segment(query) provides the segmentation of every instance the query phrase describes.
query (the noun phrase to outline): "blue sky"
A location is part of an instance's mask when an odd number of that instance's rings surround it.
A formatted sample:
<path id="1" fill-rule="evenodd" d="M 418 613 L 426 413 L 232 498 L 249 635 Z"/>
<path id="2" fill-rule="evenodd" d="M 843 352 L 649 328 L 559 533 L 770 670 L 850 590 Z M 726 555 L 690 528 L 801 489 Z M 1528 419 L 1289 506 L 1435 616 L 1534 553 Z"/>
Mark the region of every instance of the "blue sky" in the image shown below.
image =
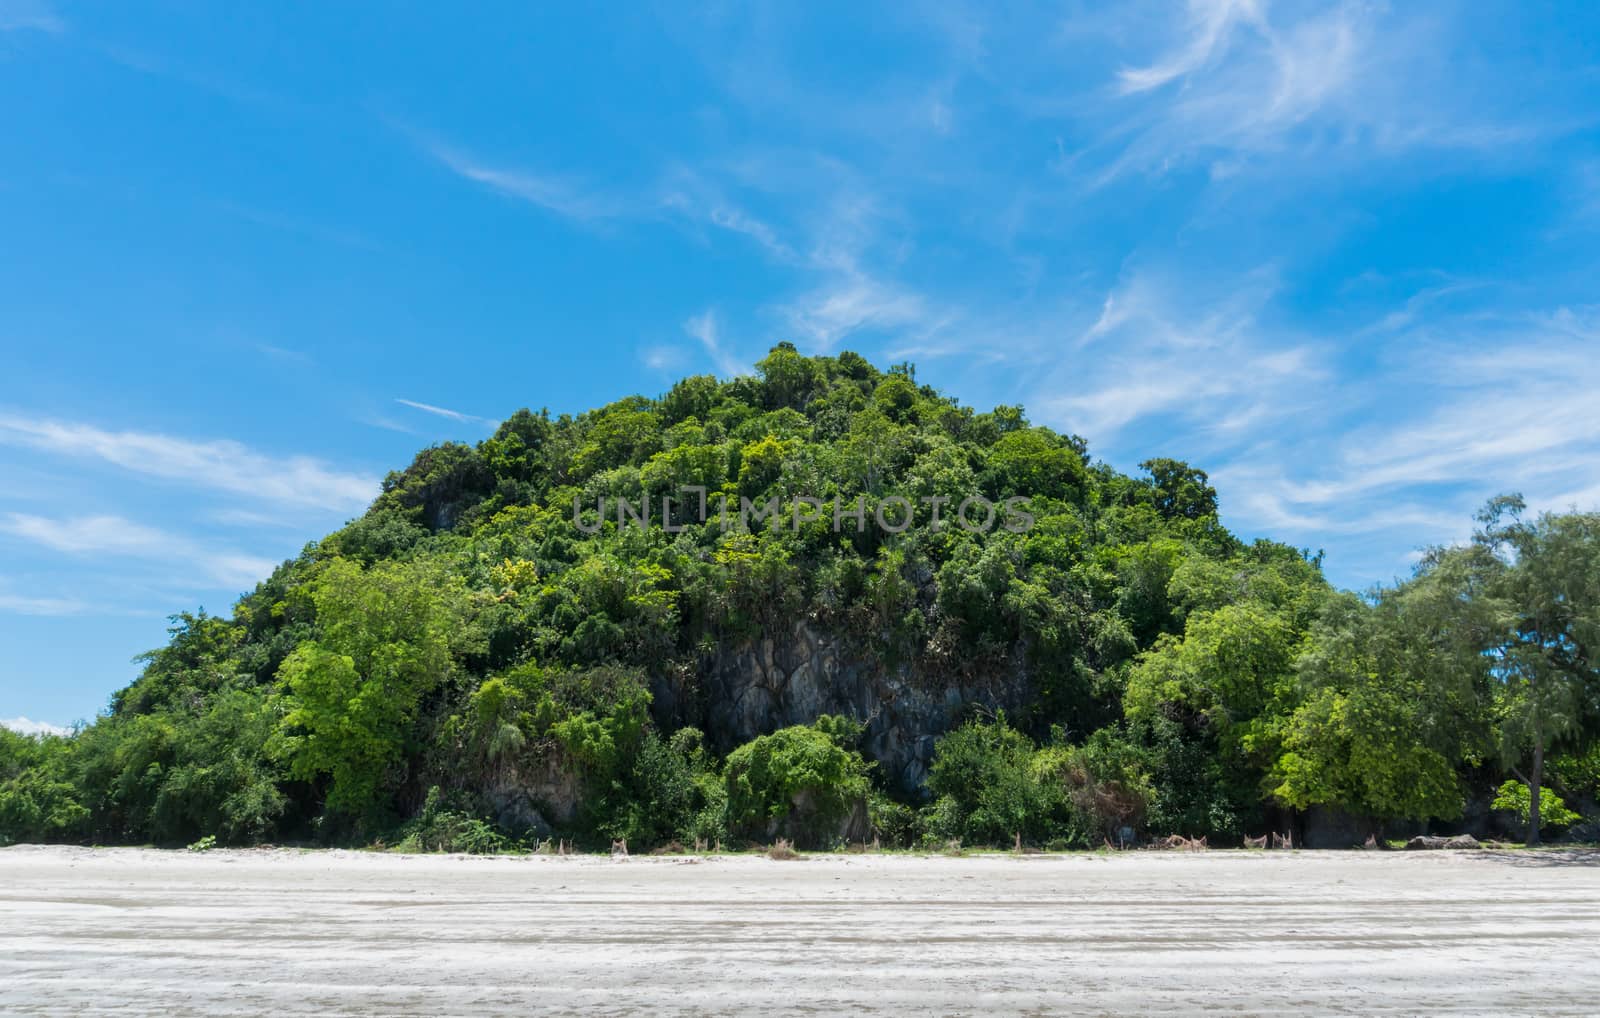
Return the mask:
<path id="1" fill-rule="evenodd" d="M 774 342 L 916 364 L 919 378 L 974 406 L 1022 402 L 1034 421 L 1083 434 L 1093 453 L 1126 470 L 1153 454 L 1183 457 L 1211 472 L 1232 528 L 1325 550 L 1332 580 L 1358 589 L 1406 574 L 1420 546 L 1462 538 L 1485 496 L 1518 489 L 1540 508 L 1600 505 L 1600 8 L 1582 4 L 1407 3 L 975 4 L 639 5 L 582 12 L 579 5 L 105 4 L 0 0 L 0 590 L 0 715 L 63 723 L 94 715 L 180 609 L 224 610 L 275 563 L 360 511 L 381 477 L 431 441 L 479 439 L 518 406 L 577 412 L 633 392 L 657 394 L 682 373 L 743 371 Z"/>

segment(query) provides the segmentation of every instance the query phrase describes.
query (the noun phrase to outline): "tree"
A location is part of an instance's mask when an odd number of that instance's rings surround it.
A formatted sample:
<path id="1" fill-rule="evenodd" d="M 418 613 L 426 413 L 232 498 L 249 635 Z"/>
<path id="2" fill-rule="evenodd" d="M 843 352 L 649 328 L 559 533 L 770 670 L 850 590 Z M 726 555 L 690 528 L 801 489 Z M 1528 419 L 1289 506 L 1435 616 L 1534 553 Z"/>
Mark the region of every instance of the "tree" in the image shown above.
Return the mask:
<path id="1" fill-rule="evenodd" d="M 1459 607 L 1439 589 L 1439 576 L 1425 574 L 1369 602 L 1351 594 L 1331 600 L 1314 630 L 1308 648 L 1296 664 L 1306 699 L 1283 724 L 1280 751 L 1267 782 L 1275 799 L 1297 808 L 1321 804 L 1380 819 L 1457 816 L 1463 802 L 1457 767 L 1477 762 L 1487 736 L 1482 693 L 1475 661 L 1439 638 L 1451 633 Z"/>
<path id="2" fill-rule="evenodd" d="M 1183 461 L 1167 458 L 1154 458 L 1141 463 L 1140 468 L 1149 472 L 1155 492 L 1155 506 L 1164 518 L 1196 520 L 1217 513 L 1217 492 L 1208 484 L 1208 476 L 1204 471 L 1193 468 Z"/>
<path id="3" fill-rule="evenodd" d="M 331 561 L 311 589 L 317 612 L 316 637 L 295 648 L 278 671 L 286 706 L 277 747 L 295 777 L 310 781 L 327 774 L 332 780 L 326 801 L 329 809 L 371 819 L 385 801 L 379 793 L 394 785 L 394 772 L 402 762 L 410 727 L 423 698 L 445 680 L 452 668 L 449 641 L 452 619 L 447 594 L 455 584 L 429 566 L 386 562 L 366 570 L 344 559 Z"/>
<path id="4" fill-rule="evenodd" d="M 1439 555 L 1440 562 L 1460 561 L 1467 584 L 1464 595 L 1480 595 L 1489 612 L 1489 626 L 1482 646 L 1497 686 L 1498 729 L 1502 751 L 1509 766 L 1526 763 L 1525 781 L 1529 791 L 1528 844 L 1540 841 L 1540 811 L 1546 754 L 1563 741 L 1576 742 L 1593 737 L 1596 699 L 1600 694 L 1600 548 L 1600 513 L 1542 514 L 1531 522 L 1524 519 L 1525 502 L 1517 495 L 1492 499 L 1478 515 L 1480 526 L 1470 547 Z"/>
<path id="5" fill-rule="evenodd" d="M 817 362 L 799 354 L 793 344 L 784 342 L 774 347 L 767 356 L 755 365 L 762 382 L 762 392 L 765 408 L 771 410 L 787 407 L 798 410 L 803 408 L 809 400 L 817 377 Z"/>
<path id="6" fill-rule="evenodd" d="M 1166 634 L 1139 661 L 1130 676 L 1123 704 L 1129 720 L 1141 724 L 1162 713 L 1186 720 L 1195 727 L 1214 733 L 1225 755 L 1241 760 L 1256 750 L 1276 719 L 1293 707 L 1297 692 L 1292 667 L 1301 636 L 1291 621 L 1261 605 L 1246 602 L 1191 616 L 1181 639 Z"/>
<path id="7" fill-rule="evenodd" d="M 82 830 L 89 818 L 89 810 L 79 801 L 77 789 L 67 778 L 71 740 L 55 736 L 25 736 L 0 727 L 0 846 L 19 841 L 53 841 L 68 838 Z"/>
<path id="8" fill-rule="evenodd" d="M 399 512 L 409 521 L 435 531 L 453 526 L 462 513 L 479 502 L 492 490 L 494 478 L 479 449 L 459 443 L 448 442 L 424 450 L 416 456 L 411 466 L 404 471 L 390 473 L 383 482 L 383 492 L 375 504 L 391 512 Z"/>
<path id="9" fill-rule="evenodd" d="M 573 456 L 569 475 L 576 478 L 587 478 L 597 473 L 623 465 L 641 462 L 659 449 L 662 420 L 652 402 L 642 397 L 630 397 L 584 416 L 583 420 L 587 427 L 583 443 Z"/>
<path id="10" fill-rule="evenodd" d="M 990 451 L 983 480 L 985 488 L 993 499 L 1002 500 L 1012 497 L 1032 498 L 1037 497 L 1072 500 L 1081 489 L 1085 475 L 1083 459 L 1066 441 L 1045 429 L 1031 428 L 1003 434 Z"/>

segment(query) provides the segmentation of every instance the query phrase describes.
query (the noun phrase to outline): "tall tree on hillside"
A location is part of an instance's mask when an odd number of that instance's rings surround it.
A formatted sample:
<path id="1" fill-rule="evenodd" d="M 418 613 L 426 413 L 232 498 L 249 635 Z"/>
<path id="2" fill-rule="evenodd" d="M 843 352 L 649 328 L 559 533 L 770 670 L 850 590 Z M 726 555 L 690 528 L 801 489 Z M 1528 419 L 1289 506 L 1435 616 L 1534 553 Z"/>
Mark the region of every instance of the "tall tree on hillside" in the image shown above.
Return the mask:
<path id="1" fill-rule="evenodd" d="M 327 808 L 370 820 L 387 805 L 397 771 L 402 771 L 411 727 L 423 699 L 445 681 L 452 671 L 451 634 L 461 629 L 451 610 L 460 599 L 460 583 L 429 564 L 383 563 L 366 570 L 346 560 L 334 559 L 310 588 L 317 612 L 316 637 L 301 644 L 285 659 L 278 673 L 284 713 L 273 751 L 288 762 L 292 775 L 307 782 L 330 776 Z"/>

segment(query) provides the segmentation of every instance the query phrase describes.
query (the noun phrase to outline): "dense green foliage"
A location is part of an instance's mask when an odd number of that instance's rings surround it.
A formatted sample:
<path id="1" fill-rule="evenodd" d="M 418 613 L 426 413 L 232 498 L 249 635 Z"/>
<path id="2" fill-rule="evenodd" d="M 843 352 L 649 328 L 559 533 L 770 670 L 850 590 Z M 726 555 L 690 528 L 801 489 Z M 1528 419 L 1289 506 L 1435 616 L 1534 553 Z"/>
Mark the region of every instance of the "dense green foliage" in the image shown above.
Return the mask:
<path id="1" fill-rule="evenodd" d="M 1010 726 L 1003 715 L 991 721 L 973 721 L 950 733 L 940 742 L 927 784 L 935 799 L 924 811 L 923 829 L 932 840 L 956 839 L 969 844 L 1004 844 L 1018 837 L 1030 843 L 1074 848 L 1097 847 L 1106 842 L 1120 842 L 1124 830 L 1142 828 L 1155 794 L 1150 781 L 1150 751 L 1111 728 L 1098 730 L 1083 745 L 1062 745 L 1058 730 L 1049 744 L 1037 748 L 1028 737 Z"/>
<path id="2" fill-rule="evenodd" d="M 1511 776 L 1539 791 L 1547 771 L 1592 803 L 1600 703 L 1600 517 L 1578 513 L 1524 521 L 1515 499 L 1491 504 L 1471 545 L 1430 552 L 1409 582 L 1362 597 L 1331 590 L 1315 557 L 1270 541 L 1242 542 L 1222 527 L 1207 475 L 1175 459 L 1150 459 L 1135 478 L 1090 459 L 1084 440 L 1031 425 L 1019 407 L 977 412 L 917 383 L 908 365 L 882 372 L 855 354 L 808 358 L 781 344 L 746 378 L 687 377 L 658 399 L 633 396 L 574 418 L 519 410 L 482 443 L 437 445 L 388 478 L 369 511 L 283 565 L 223 617 L 185 614 L 105 713 L 69 739 L 0 735 L 0 840 L 238 844 L 281 839 L 498 852 L 554 835 L 593 845 L 789 838 L 819 846 L 872 832 L 886 841 L 1097 845 L 1126 831 L 1236 838 L 1321 806 L 1380 821 L 1455 817 Z M 710 675 L 735 652 L 796 628 L 828 634 L 862 675 L 889 676 L 950 710 L 926 735 L 939 738 L 922 784 L 906 788 L 871 760 L 873 715 L 766 724 L 751 742 L 720 725 Z M 958 525 L 960 505 L 981 496 L 1002 507 L 985 528 Z M 983 686 L 1017 692 L 1006 704 L 948 695 Z"/>
<path id="3" fill-rule="evenodd" d="M 864 804 L 869 790 L 868 765 L 852 747 L 861 734 L 860 726 L 842 717 L 823 715 L 812 726 L 790 726 L 748 742 L 729 753 L 725 766 L 727 820 L 734 833 L 761 839 L 784 834 L 802 845 L 826 845 L 835 839 L 841 823 L 858 804 Z"/>
<path id="4" fill-rule="evenodd" d="M 1530 823 L 1532 798 L 1528 784 L 1515 780 L 1508 780 L 1501 785 L 1492 802 L 1492 808 L 1506 811 L 1512 814 L 1518 824 L 1525 826 Z M 1545 786 L 1541 791 L 1540 812 L 1544 823 L 1551 828 L 1564 828 L 1578 821 L 1581 816 L 1568 808 L 1558 794 Z"/>
<path id="5" fill-rule="evenodd" d="M 69 838 L 77 833 L 89 819 L 88 811 L 79 801 L 78 790 L 72 779 L 70 744 L 60 737 L 31 738 L 0 728 L 0 843 L 16 840 L 51 841 Z"/>

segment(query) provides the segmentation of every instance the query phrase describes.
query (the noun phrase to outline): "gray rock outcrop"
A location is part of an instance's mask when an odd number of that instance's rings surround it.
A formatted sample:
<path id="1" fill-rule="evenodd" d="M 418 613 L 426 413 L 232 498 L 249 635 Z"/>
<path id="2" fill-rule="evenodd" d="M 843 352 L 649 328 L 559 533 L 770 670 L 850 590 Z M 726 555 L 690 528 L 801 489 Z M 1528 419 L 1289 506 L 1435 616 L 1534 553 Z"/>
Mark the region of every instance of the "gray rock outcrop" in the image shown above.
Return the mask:
<path id="1" fill-rule="evenodd" d="M 691 724 L 703 729 L 719 752 L 783 727 L 809 723 L 821 714 L 840 714 L 865 725 L 865 754 L 880 765 L 887 779 L 909 793 L 922 786 L 937 738 L 963 719 L 964 712 L 975 705 L 992 710 L 1018 711 L 1029 701 L 1029 687 L 1024 668 L 998 668 L 995 674 L 933 680 L 917 675 L 909 665 L 890 668 L 852 653 L 843 640 L 800 620 L 785 631 L 720 651 L 693 681 L 700 687 L 693 691 L 681 680 L 657 679 L 652 689 L 657 720 L 666 725 Z"/>

